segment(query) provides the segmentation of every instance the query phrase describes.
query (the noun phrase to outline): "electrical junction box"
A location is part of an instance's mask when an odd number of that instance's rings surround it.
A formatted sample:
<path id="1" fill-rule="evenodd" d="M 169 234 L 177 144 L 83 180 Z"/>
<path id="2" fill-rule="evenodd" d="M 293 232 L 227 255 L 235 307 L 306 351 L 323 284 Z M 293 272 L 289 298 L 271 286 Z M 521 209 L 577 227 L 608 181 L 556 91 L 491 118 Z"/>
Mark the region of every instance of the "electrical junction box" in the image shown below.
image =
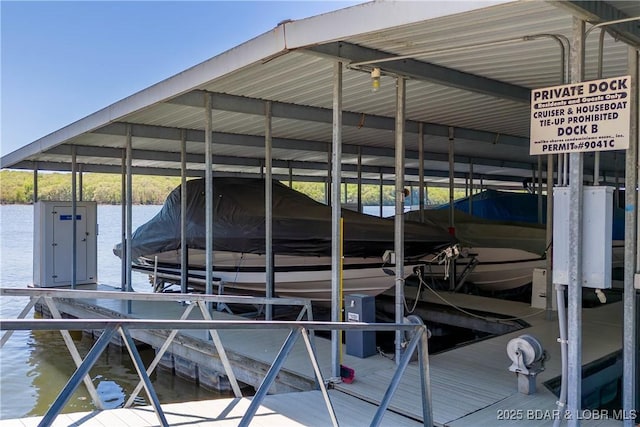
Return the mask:
<path id="1" fill-rule="evenodd" d="M 582 236 L 582 287 L 606 289 L 611 288 L 612 236 L 613 199 L 613 188 L 600 186 L 584 186 L 583 191 L 583 206 L 582 215 L 583 219 Z M 554 188 L 553 243 L 553 284 L 569 285 L 569 251 L 570 247 L 569 236 L 569 216 L 570 204 L 568 187 Z"/>
<path id="2" fill-rule="evenodd" d="M 33 277 L 34 287 L 55 287 L 70 286 L 72 282 L 73 238 L 73 219 L 71 202 L 65 201 L 39 201 L 34 204 L 34 232 Z M 97 284 L 97 207 L 96 202 L 76 202 L 76 284 Z"/>
<path id="3" fill-rule="evenodd" d="M 354 322 L 375 323 L 375 298 L 367 295 L 354 294 L 346 296 L 345 301 L 345 314 L 347 322 Z M 376 354 L 376 331 L 354 331 L 348 330 L 346 333 L 346 353 L 355 357 L 365 358 Z"/>

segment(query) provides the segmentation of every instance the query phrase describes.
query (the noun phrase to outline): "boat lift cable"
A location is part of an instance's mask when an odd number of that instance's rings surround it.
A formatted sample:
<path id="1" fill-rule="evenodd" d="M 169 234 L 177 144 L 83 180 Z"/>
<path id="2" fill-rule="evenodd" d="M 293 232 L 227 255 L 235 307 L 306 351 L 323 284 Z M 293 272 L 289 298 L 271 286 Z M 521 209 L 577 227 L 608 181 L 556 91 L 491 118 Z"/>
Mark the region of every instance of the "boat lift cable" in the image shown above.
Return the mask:
<path id="1" fill-rule="evenodd" d="M 446 304 L 459 311 L 469 316 L 480 319 L 488 321 L 498 322 L 503 321 L 511 321 L 522 320 L 528 318 L 537 316 L 545 312 L 547 310 L 542 309 L 530 314 L 522 316 L 516 317 L 499 318 L 479 315 L 466 310 L 452 303 L 442 296 L 424 281 L 422 274 L 422 272 L 418 270 L 416 274 L 419 280 L 421 286 L 425 287 Z M 419 295 L 420 287 L 416 296 L 416 302 Z"/>

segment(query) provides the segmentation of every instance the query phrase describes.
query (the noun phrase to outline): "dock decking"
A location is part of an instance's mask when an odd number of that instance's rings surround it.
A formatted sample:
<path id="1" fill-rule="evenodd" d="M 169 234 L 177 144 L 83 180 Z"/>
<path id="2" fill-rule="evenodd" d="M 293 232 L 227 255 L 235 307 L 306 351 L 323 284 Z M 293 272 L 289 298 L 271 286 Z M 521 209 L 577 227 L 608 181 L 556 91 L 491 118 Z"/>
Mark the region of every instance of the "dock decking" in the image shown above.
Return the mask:
<path id="1" fill-rule="evenodd" d="M 430 373 L 435 425 L 461 427 L 465 426 L 536 425 L 552 425 L 554 420 L 543 417 L 556 409 L 556 398 L 542 383 L 559 375 L 561 371 L 557 321 L 545 320 L 544 312 L 521 303 L 444 292 L 440 295 L 459 307 L 512 316 L 524 317 L 531 326 L 522 330 L 462 346 L 430 357 Z M 356 370 L 355 381 L 351 384 L 339 383 L 330 394 L 341 425 L 368 425 L 395 371 L 395 363 L 379 354 L 365 359 L 344 355 L 342 363 Z M 284 340 L 284 331 L 237 331 L 223 330 L 220 336 L 239 380 L 251 384 L 260 379 L 260 371 L 272 362 Z M 621 349 L 622 327 L 622 310 L 620 302 L 583 310 L 583 364 L 587 364 Z M 266 409 L 277 413 L 257 416 L 252 425 L 327 425 L 329 419 L 319 392 L 300 392 L 270 395 Z M 545 369 L 537 377 L 538 394 L 526 395 L 518 393 L 516 375 L 508 370 L 510 362 L 505 351 L 509 340 L 524 333 L 533 335 L 539 339 L 550 356 Z M 388 408 L 409 424 L 392 423 L 388 425 L 409 425 L 422 418 L 417 364 L 410 364 Z M 299 341 L 284 365 L 282 382 L 272 389 L 273 393 L 313 387 L 313 371 L 303 344 Z M 93 315 L 122 314 L 126 304 L 105 300 L 85 301 L 81 304 L 59 303 L 61 310 L 80 317 L 90 309 Z M 164 318 L 178 317 L 183 308 L 180 303 L 156 305 L 133 304 L 133 316 Z M 201 422 L 219 425 L 236 425 L 238 420 L 235 412 L 229 412 L 224 420 L 216 418 L 222 411 L 218 406 L 226 407 L 235 399 L 222 399 L 209 404 L 190 402 L 184 405 L 206 406 L 209 412 Z M 204 331 L 191 331 L 182 341 L 182 347 L 190 352 L 199 352 L 202 360 L 211 359 L 210 344 L 204 338 Z M 330 376 L 330 342 L 317 337 L 316 350 L 321 370 L 326 379 Z M 601 412 L 585 412 L 584 426 L 618 426 L 619 422 Z M 342 412 L 342 404 L 363 411 L 361 416 L 353 417 L 350 411 Z M 230 314 L 215 312 L 214 319 L 238 319 Z M 302 403 L 299 399 L 306 398 L 319 399 L 317 404 Z M 245 398 L 240 400 L 234 410 L 238 410 L 249 401 Z M 435 303 L 440 298 L 425 293 L 426 299 Z M 162 405 L 168 413 L 181 406 Z M 13 420 L 3 422 L 1 426 L 12 425 Z M 196 421 L 183 421 L 188 424 L 201 425 Z M 392 419 L 390 414 L 383 420 Z M 119 409 L 108 412 L 129 410 Z M 246 365 L 248 359 L 252 366 Z"/>

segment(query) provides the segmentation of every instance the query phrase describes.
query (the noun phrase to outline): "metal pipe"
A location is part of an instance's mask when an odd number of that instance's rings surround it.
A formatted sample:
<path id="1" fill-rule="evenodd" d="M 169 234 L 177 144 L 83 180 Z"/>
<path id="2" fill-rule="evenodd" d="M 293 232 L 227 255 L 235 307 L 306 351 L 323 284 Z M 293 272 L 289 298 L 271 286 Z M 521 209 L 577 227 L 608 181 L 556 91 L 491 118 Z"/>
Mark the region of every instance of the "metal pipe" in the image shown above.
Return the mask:
<path id="1" fill-rule="evenodd" d="M 34 204 L 38 202 L 38 162 L 36 161 L 34 162 L 33 177 L 33 202 Z"/>
<path id="2" fill-rule="evenodd" d="M 448 127 L 448 134 L 449 139 L 448 150 L 449 172 L 449 207 L 448 211 L 449 215 L 449 233 L 455 237 L 454 199 L 455 171 L 454 131 L 454 127 Z M 454 291 L 456 283 L 455 278 L 455 260 L 448 265 L 450 270 L 449 275 L 449 291 Z"/>
<path id="3" fill-rule="evenodd" d="M 379 176 L 379 215 L 381 219 L 383 216 L 383 205 L 384 201 L 383 188 L 383 174 L 382 169 L 380 169 Z"/>
<path id="4" fill-rule="evenodd" d="M 552 295 L 553 291 L 552 274 L 552 270 L 553 250 L 552 246 L 553 236 L 553 194 L 554 170 L 553 155 L 547 155 L 547 176 L 546 185 L 547 189 L 546 222 L 546 239 L 545 237 L 547 251 L 546 252 L 546 295 Z M 552 298 L 546 298 L 545 308 L 546 310 L 546 320 L 552 320 L 553 316 L 553 303 Z"/>
<path id="5" fill-rule="evenodd" d="M 567 315 L 565 305 L 565 300 L 564 293 L 565 287 L 564 285 L 556 284 L 556 298 L 558 310 L 559 334 L 560 335 L 559 340 L 561 352 L 561 387 L 557 404 L 557 408 L 559 416 L 555 417 L 553 425 L 555 427 L 559 427 L 564 416 L 567 397 L 567 341 Z M 548 301 L 553 298 L 547 298 Z M 549 293 L 548 295 L 553 295 Z"/>
<path id="6" fill-rule="evenodd" d="M 636 298 L 637 292 L 633 285 L 638 276 L 638 269 L 640 265 L 638 250 L 638 227 L 640 223 L 638 216 L 638 159 L 639 155 L 638 120 L 638 101 L 639 73 L 638 52 L 633 48 L 628 46 L 628 59 L 629 73 L 631 77 L 630 88 L 630 136 L 629 147 L 626 152 L 625 177 L 625 237 L 623 310 L 624 314 L 623 335 L 623 365 L 622 408 L 625 414 L 632 414 L 634 410 L 640 410 L 638 383 L 638 336 L 637 338 L 639 316 Z M 624 427 L 631 427 L 636 423 L 629 417 L 624 422 Z"/>
<path id="7" fill-rule="evenodd" d="M 132 243 L 132 206 L 133 202 L 132 198 L 132 129 L 131 124 L 127 124 L 126 149 L 126 233 L 126 240 L 128 243 L 126 247 L 126 275 L 127 291 L 129 292 L 133 291 L 132 284 Z M 127 309 L 127 314 L 131 313 L 131 305 L 129 301 Z"/>
<path id="8" fill-rule="evenodd" d="M 121 167 L 121 219 L 121 238 L 123 254 L 126 255 L 121 258 L 121 291 L 127 291 L 127 265 L 126 254 L 129 243 L 126 236 L 126 148 L 122 150 Z"/>
<path id="9" fill-rule="evenodd" d="M 396 323 L 402 323 L 404 315 L 404 191 L 405 143 L 404 139 L 405 133 L 405 118 L 406 84 L 404 77 L 396 77 L 396 108 L 395 131 L 395 206 L 394 229 L 395 275 L 395 319 Z M 395 334 L 395 358 L 396 364 L 400 364 L 400 358 L 402 351 L 402 333 L 398 330 Z"/>
<path id="10" fill-rule="evenodd" d="M 180 226 L 181 232 L 181 277 L 180 281 L 181 285 L 181 293 L 187 293 L 188 287 L 188 254 L 187 231 L 187 183 L 186 179 L 187 169 L 186 160 L 187 156 L 186 147 L 186 130 L 182 128 L 181 133 L 181 202 L 180 206 L 181 212 L 181 222 Z"/>
<path id="11" fill-rule="evenodd" d="M 332 167 L 330 171 L 331 179 L 331 208 L 332 216 L 331 220 L 332 240 L 331 247 L 332 254 L 331 265 L 332 269 L 331 280 L 332 297 L 331 320 L 335 322 L 339 321 L 342 316 L 340 309 L 341 304 L 340 285 L 341 274 L 340 243 L 341 239 L 340 230 L 341 209 L 340 194 L 342 151 L 342 104 L 343 66 L 342 62 L 335 62 L 333 66 L 333 110 L 331 163 Z M 332 331 L 331 335 L 332 355 L 331 363 L 332 369 L 332 377 L 340 379 L 340 336 L 337 331 Z"/>
<path id="12" fill-rule="evenodd" d="M 81 164 L 79 165 L 78 166 L 78 201 L 83 201 L 83 165 Z"/>
<path id="13" fill-rule="evenodd" d="M 72 171 L 71 176 L 71 200 L 72 222 L 72 241 L 71 274 L 71 288 L 75 289 L 77 282 L 77 204 L 76 181 L 77 168 L 76 155 L 76 147 L 74 144 L 71 148 L 71 167 Z"/>
<path id="14" fill-rule="evenodd" d="M 420 222 L 424 222 L 424 213 L 425 205 L 424 201 L 425 197 L 424 190 L 425 183 L 424 176 L 424 124 L 421 122 L 419 122 L 418 127 L 418 161 L 419 165 L 418 169 L 419 177 L 419 202 Z"/>
<path id="15" fill-rule="evenodd" d="M 598 54 L 597 79 L 601 79 L 603 74 L 603 57 L 604 41 L 605 29 L 601 27 L 600 37 L 599 35 Z M 594 155 L 593 185 L 595 186 L 599 185 L 600 158 L 600 151 L 596 151 Z"/>
<path id="16" fill-rule="evenodd" d="M 474 173 L 473 168 L 473 163 L 472 159 L 470 159 L 469 164 L 469 188 L 470 192 L 469 201 L 469 214 L 473 216 L 473 177 Z"/>
<path id="17" fill-rule="evenodd" d="M 265 294 L 267 298 L 272 298 L 275 292 L 274 257 L 272 241 L 273 233 L 273 194 L 272 171 L 272 106 L 271 101 L 266 101 L 265 106 L 265 169 L 266 173 L 265 184 L 265 232 L 266 292 Z M 265 320 L 272 320 L 273 312 L 273 308 L 269 303 L 266 307 L 265 316 Z"/>
<path id="18" fill-rule="evenodd" d="M 209 295 L 213 293 L 213 235 L 213 185 L 212 162 L 213 143 L 212 138 L 213 125 L 212 110 L 212 100 L 210 94 L 205 93 L 205 106 L 204 110 L 205 118 L 205 224 L 206 236 L 205 240 L 206 276 L 205 293 Z"/>
<path id="19" fill-rule="evenodd" d="M 357 211 L 362 214 L 362 158 L 361 147 L 362 146 L 358 145 L 357 150 Z"/>
<path id="20" fill-rule="evenodd" d="M 571 153 L 569 157 L 570 165 L 569 197 L 570 201 L 569 224 L 569 276 L 568 299 L 568 385 L 568 410 L 571 415 L 569 426 L 579 426 L 579 416 L 581 409 L 582 387 L 582 280 L 582 253 L 583 163 L 583 153 Z M 584 34 L 585 22 L 577 18 L 573 17 L 571 61 L 571 83 L 578 83 L 583 81 L 584 75 Z"/>
<path id="21" fill-rule="evenodd" d="M 543 212 L 542 189 L 542 156 L 538 156 L 537 160 L 538 164 L 538 168 L 537 172 L 538 180 L 537 202 L 537 206 L 538 212 L 537 211 L 538 220 L 538 224 L 543 224 Z"/>

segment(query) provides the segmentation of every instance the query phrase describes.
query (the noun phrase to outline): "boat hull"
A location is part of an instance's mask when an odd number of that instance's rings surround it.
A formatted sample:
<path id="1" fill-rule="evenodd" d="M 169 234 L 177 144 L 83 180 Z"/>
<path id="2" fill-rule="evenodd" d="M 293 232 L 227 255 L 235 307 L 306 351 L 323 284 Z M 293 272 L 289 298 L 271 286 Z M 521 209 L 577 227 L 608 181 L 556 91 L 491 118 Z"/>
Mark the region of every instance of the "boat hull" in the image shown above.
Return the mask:
<path id="1" fill-rule="evenodd" d="M 275 292 L 278 296 L 294 298 L 306 298 L 316 301 L 330 302 L 332 293 L 331 257 L 299 256 L 288 256 L 276 255 L 274 260 L 275 270 L 274 274 Z M 266 284 L 265 259 L 264 255 L 214 251 L 213 279 L 224 284 L 225 291 L 236 293 L 264 293 Z M 385 265 L 380 259 L 362 258 L 345 258 L 342 275 L 342 294 L 361 294 L 375 296 L 394 286 L 395 282 L 395 265 Z M 134 270 L 155 276 L 157 280 L 173 283 L 180 283 L 180 251 L 172 251 L 148 257 L 141 257 L 133 266 Z M 203 287 L 206 282 L 204 251 L 189 250 L 189 281 L 192 286 Z M 405 278 L 413 273 L 413 268 L 425 262 L 415 262 L 404 265 Z"/>

